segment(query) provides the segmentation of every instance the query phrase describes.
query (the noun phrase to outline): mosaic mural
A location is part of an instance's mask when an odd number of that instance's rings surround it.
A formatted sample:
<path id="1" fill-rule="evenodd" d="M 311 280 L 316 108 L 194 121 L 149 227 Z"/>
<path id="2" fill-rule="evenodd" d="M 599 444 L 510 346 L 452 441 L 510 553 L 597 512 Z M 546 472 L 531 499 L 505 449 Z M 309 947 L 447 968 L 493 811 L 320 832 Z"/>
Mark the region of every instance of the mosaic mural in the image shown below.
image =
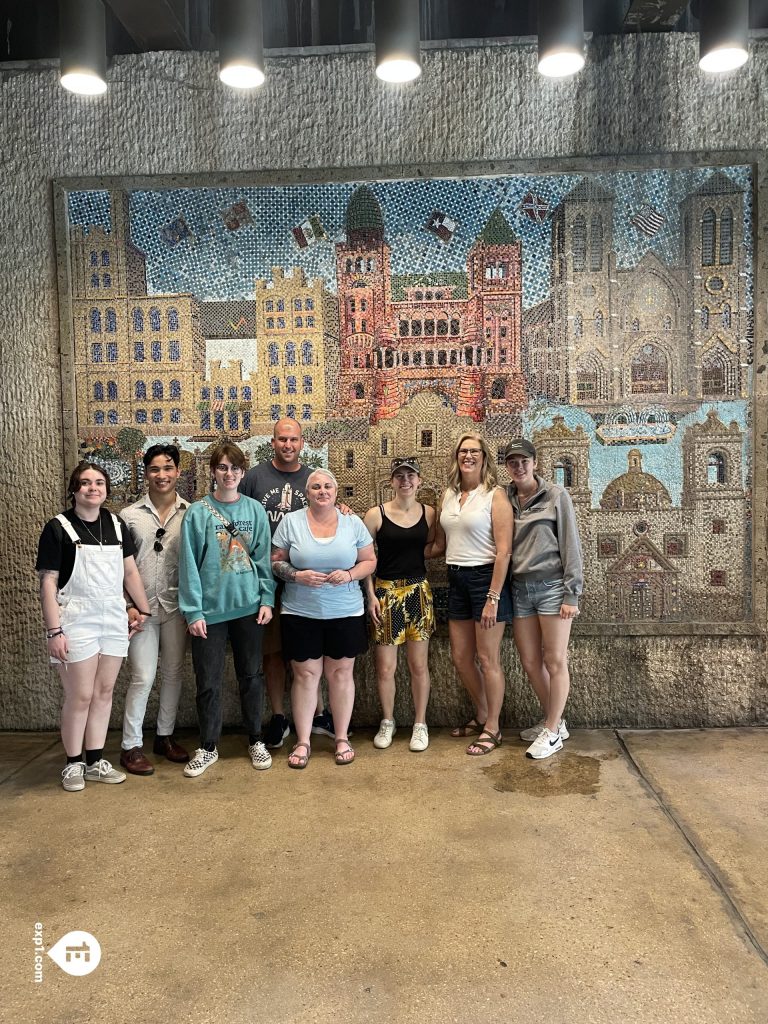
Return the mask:
<path id="1" fill-rule="evenodd" d="M 519 431 L 534 438 L 544 474 L 568 486 L 577 510 L 585 553 L 586 585 L 582 622 L 742 621 L 751 618 L 750 396 L 753 335 L 752 168 L 740 166 L 659 171 L 245 187 L 67 192 L 77 435 L 80 451 L 104 463 L 114 477 L 116 505 L 129 502 L 142 488 L 140 451 L 159 440 L 177 441 L 183 452 L 183 490 L 192 497 L 207 484 L 207 452 L 225 434 L 257 459 L 267 456 L 273 420 L 291 415 L 304 424 L 306 461 L 331 466 L 341 483 L 341 498 L 361 513 L 388 494 L 388 468 L 393 454 L 417 454 L 423 467 L 423 500 L 439 501 L 454 439 L 466 427 L 480 427 L 496 454 Z M 444 574 L 435 568 L 438 608 L 444 609 Z"/>

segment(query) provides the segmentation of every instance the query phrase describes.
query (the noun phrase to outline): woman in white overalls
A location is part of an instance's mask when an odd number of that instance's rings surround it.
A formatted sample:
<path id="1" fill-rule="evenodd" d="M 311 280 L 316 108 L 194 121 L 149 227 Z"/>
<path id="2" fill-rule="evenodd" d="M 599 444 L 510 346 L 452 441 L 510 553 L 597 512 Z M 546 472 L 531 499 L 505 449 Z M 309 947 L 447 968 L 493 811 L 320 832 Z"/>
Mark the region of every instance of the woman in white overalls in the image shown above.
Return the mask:
<path id="1" fill-rule="evenodd" d="M 102 508 L 110 492 L 109 476 L 97 463 L 81 462 L 71 475 L 67 491 L 74 508 L 48 521 L 40 538 L 36 568 L 40 578 L 40 591 L 50 663 L 57 665 L 64 691 L 60 730 L 68 761 L 62 774 L 63 789 L 70 791 L 84 790 L 86 781 L 117 783 L 125 781 L 125 774 L 114 769 L 102 755 L 109 722 L 115 682 L 129 643 L 129 627 L 124 590 L 129 595 L 139 614 L 130 630 L 140 629 L 148 612 L 145 591 L 134 560 L 135 548 L 131 535 L 122 520 Z"/>

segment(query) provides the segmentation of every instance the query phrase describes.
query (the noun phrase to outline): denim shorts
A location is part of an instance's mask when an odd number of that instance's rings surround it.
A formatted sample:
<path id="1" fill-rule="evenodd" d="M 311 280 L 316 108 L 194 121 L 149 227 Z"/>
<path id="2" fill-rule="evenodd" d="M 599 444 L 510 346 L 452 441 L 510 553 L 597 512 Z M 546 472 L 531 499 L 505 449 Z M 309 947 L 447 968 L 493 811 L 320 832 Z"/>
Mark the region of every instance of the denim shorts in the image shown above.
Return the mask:
<path id="1" fill-rule="evenodd" d="M 448 603 L 448 620 L 469 620 L 480 621 L 493 576 L 494 562 L 483 565 L 468 567 L 451 565 L 447 565 L 449 586 Z M 508 584 L 506 580 L 500 590 L 500 599 L 497 605 L 497 623 L 507 623 L 512 621 L 512 604 Z"/>
<path id="2" fill-rule="evenodd" d="M 563 579 L 547 580 L 524 580 L 512 579 L 512 593 L 513 613 L 515 618 L 530 617 L 534 615 L 558 615 L 564 600 L 565 594 Z"/>

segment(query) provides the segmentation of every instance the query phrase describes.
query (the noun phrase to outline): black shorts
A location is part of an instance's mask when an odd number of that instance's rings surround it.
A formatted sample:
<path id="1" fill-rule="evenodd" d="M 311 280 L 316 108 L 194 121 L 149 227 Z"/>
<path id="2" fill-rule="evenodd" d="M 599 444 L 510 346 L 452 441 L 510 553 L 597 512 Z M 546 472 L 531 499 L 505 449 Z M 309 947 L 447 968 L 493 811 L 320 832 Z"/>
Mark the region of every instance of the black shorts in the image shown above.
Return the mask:
<path id="1" fill-rule="evenodd" d="M 469 620 L 480 621 L 493 576 L 494 562 L 484 565 L 468 567 L 448 565 L 449 594 L 448 599 L 448 620 Z M 512 602 L 508 583 L 506 579 L 500 591 L 500 599 L 497 605 L 497 623 L 507 623 L 512 621 Z"/>
<path id="2" fill-rule="evenodd" d="M 281 616 L 282 648 L 283 655 L 286 660 L 299 662 L 327 657 L 334 659 L 354 658 L 368 649 L 368 637 L 364 615 L 327 619 L 313 619 L 283 612 Z"/>

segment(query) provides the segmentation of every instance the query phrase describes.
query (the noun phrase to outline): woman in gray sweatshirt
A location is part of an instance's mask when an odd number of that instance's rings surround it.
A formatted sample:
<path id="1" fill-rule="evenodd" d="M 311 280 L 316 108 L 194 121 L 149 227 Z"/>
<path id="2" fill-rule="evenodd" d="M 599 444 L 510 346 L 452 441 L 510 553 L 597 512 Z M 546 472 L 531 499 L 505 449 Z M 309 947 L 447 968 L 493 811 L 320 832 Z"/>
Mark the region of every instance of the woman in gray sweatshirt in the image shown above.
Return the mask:
<path id="1" fill-rule="evenodd" d="M 579 614 L 578 599 L 583 589 L 583 570 L 581 549 L 573 505 L 566 489 L 536 475 L 536 449 L 526 438 L 517 438 L 508 444 L 505 451 L 506 466 L 511 479 L 508 492 L 514 513 L 514 533 L 511 568 L 513 605 L 513 632 L 522 665 L 543 708 L 544 717 L 538 724 L 522 732 L 520 737 L 531 744 L 525 753 L 535 759 L 546 758 L 560 750 L 569 735 L 563 713 L 570 688 L 567 648 L 573 619 Z"/>

